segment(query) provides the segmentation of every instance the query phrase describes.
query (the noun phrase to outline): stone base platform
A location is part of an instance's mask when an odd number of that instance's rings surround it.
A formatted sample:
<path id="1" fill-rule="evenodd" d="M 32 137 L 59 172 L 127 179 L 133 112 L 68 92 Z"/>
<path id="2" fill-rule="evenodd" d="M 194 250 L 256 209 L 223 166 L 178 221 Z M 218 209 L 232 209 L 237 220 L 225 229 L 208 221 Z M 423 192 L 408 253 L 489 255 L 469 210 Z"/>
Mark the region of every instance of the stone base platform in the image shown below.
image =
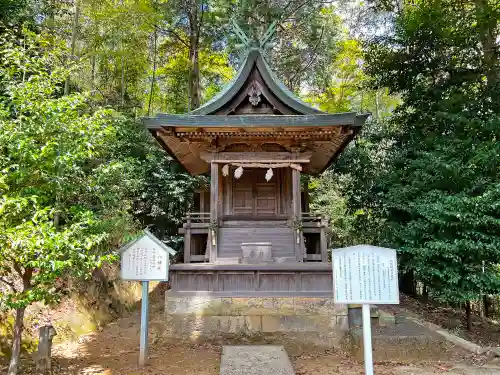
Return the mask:
<path id="1" fill-rule="evenodd" d="M 166 313 L 169 335 L 181 338 L 217 338 L 222 337 L 226 339 L 247 337 L 252 339 L 253 343 L 261 342 L 268 343 L 277 342 L 282 344 L 284 338 L 297 344 L 312 344 L 316 346 L 337 347 L 341 345 L 348 330 L 347 309 L 345 305 L 334 304 L 333 298 L 317 297 L 223 297 L 183 295 L 169 290 L 166 294 Z"/>

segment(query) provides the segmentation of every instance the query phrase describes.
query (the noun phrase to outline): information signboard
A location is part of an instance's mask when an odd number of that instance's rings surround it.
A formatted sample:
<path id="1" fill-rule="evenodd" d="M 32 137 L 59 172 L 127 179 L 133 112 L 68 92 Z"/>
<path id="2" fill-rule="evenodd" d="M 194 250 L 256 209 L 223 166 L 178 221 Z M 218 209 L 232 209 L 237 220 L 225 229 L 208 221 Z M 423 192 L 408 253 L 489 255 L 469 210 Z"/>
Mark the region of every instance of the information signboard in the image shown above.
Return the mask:
<path id="1" fill-rule="evenodd" d="M 128 244 L 121 250 L 121 279 L 126 280 L 151 281 L 168 281 L 169 255 L 174 255 L 175 251 L 164 244 L 147 230 L 143 236 Z"/>
<path id="2" fill-rule="evenodd" d="M 119 250 L 121 261 L 121 278 L 124 280 L 136 280 L 142 282 L 141 322 L 140 339 L 139 366 L 146 365 L 148 341 L 148 313 L 149 281 L 168 281 L 169 259 L 169 255 L 175 255 L 175 251 L 167 246 L 147 230 L 144 230 L 144 235 L 129 243 Z"/>
<path id="3" fill-rule="evenodd" d="M 332 256 L 334 283 L 334 299 L 336 303 L 351 304 L 399 304 L 399 295 L 396 251 L 393 249 L 378 247 L 369 245 L 359 245 L 355 246 L 333 250 Z"/>
<path id="4" fill-rule="evenodd" d="M 373 375 L 373 365 L 370 308 L 370 304 L 399 304 L 398 273 L 396 251 L 392 249 L 366 245 L 358 245 L 332 251 L 334 302 L 346 304 L 362 304 L 363 339 L 365 370 L 365 375 Z"/>

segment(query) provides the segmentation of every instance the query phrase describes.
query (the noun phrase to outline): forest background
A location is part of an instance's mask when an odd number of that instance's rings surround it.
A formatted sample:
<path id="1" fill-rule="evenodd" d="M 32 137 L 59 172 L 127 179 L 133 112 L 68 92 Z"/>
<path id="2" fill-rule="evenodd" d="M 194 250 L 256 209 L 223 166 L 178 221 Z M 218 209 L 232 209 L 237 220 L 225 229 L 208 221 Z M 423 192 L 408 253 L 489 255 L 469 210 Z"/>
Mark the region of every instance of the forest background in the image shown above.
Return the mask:
<path id="1" fill-rule="evenodd" d="M 146 226 L 177 250 L 182 248 L 177 230 L 191 204 L 191 192 L 208 180 L 187 175 L 152 139 L 140 123 L 140 118 L 161 112 L 184 113 L 214 97 L 234 76 L 243 59 L 230 23 L 233 19 L 250 35 L 261 35 L 274 20 L 279 21 L 273 47 L 267 54 L 269 62 L 285 85 L 308 102 L 328 112 L 372 112 L 363 131 L 329 170 L 308 182 L 314 209 L 331 217 L 331 248 L 364 242 L 399 249 L 402 290 L 462 307 L 471 315 L 471 301 L 482 300 L 487 314 L 500 290 L 500 104 L 499 61 L 498 57 L 500 6 L 498 0 L 404 0 L 330 1 L 308 0 L 3 0 L 0 4 L 0 192 L 0 308 L 15 313 L 19 337 L 25 308 L 35 301 L 53 302 L 64 292 L 63 280 L 68 277 L 86 278 L 95 268 L 115 259 L 114 250 Z"/>

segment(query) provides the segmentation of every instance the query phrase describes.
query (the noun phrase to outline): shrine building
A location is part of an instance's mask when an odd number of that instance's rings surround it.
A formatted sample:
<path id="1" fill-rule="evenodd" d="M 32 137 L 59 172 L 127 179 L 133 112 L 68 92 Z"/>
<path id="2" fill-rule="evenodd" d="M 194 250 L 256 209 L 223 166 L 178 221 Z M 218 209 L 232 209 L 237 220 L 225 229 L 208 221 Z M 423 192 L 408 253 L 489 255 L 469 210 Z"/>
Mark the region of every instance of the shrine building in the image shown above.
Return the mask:
<path id="1" fill-rule="evenodd" d="M 143 119 L 147 128 L 165 150 L 192 175 L 210 175 L 210 186 L 195 193 L 195 210 L 187 214 L 184 225 L 178 230 L 184 237 L 184 262 L 170 267 L 171 290 L 167 292 L 166 312 L 177 334 L 261 333 L 322 332 L 333 338 L 346 329 L 347 307 L 333 304 L 332 270 L 329 261 L 328 218 L 317 212 L 310 212 L 307 182 L 307 176 L 317 176 L 329 167 L 358 133 L 369 115 L 352 113 L 325 113 L 300 100 L 277 79 L 264 56 L 262 41 L 248 42 L 245 59 L 236 75 L 226 88 L 204 105 L 186 114 L 161 114 Z"/>

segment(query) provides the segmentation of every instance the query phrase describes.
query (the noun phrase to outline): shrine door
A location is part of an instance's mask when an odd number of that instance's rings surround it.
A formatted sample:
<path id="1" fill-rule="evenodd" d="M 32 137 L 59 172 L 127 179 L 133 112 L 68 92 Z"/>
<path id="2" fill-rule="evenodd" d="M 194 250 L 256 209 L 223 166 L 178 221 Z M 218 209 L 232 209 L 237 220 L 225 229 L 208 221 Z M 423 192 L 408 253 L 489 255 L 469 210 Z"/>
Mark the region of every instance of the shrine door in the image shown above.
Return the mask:
<path id="1" fill-rule="evenodd" d="M 273 216 L 278 214 L 279 206 L 279 190 L 278 183 L 280 174 L 275 172 L 275 176 L 269 181 L 265 180 L 266 169 L 245 169 L 243 175 L 238 179 L 233 177 L 232 186 L 232 214 L 238 216 Z"/>

